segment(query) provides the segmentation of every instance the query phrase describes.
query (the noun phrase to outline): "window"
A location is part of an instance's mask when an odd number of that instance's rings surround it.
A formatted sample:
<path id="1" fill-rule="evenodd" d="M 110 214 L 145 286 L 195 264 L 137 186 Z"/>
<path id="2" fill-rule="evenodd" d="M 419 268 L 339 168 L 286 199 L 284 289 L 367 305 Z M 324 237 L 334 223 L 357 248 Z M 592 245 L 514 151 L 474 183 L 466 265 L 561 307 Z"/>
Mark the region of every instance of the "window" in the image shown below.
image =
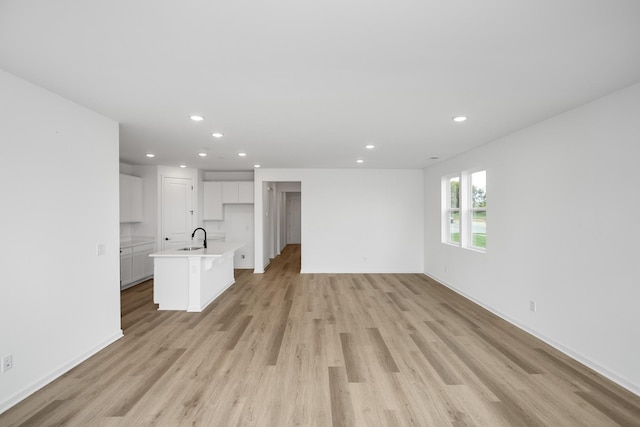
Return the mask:
<path id="1" fill-rule="evenodd" d="M 443 213 L 442 242 L 450 244 L 482 251 L 486 250 L 487 228 L 487 196 L 486 171 L 463 172 L 459 175 L 448 176 L 443 178 Z"/>
<path id="2" fill-rule="evenodd" d="M 446 200 L 447 212 L 445 225 L 446 241 L 449 243 L 460 244 L 460 177 L 458 176 L 448 178 L 447 183 L 447 202 Z"/>
<path id="3" fill-rule="evenodd" d="M 476 248 L 486 249 L 486 171 L 481 171 L 471 174 L 471 192 L 470 215 L 471 220 L 470 229 L 471 239 L 470 246 Z"/>

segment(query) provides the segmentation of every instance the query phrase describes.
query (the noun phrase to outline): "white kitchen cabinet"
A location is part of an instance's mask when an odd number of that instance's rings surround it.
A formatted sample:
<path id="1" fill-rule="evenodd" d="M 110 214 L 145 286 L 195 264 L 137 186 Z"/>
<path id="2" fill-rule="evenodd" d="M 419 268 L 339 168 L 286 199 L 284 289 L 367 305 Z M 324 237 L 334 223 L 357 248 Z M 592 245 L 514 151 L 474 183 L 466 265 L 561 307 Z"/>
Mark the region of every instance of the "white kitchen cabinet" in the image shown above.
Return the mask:
<path id="1" fill-rule="evenodd" d="M 120 183 L 119 187 L 120 191 L 120 223 L 142 222 L 143 218 L 143 192 L 142 179 L 135 176 L 120 174 Z"/>
<path id="2" fill-rule="evenodd" d="M 222 182 L 222 193 L 223 197 L 222 200 L 224 204 L 234 203 L 238 203 L 239 191 L 238 186 L 238 182 Z"/>
<path id="3" fill-rule="evenodd" d="M 254 204 L 254 183 L 250 181 L 238 182 L 238 203 L 249 204 Z"/>
<path id="4" fill-rule="evenodd" d="M 132 248 L 122 248 L 120 251 L 120 276 L 121 288 L 128 284 L 132 281 L 132 276 L 133 272 L 132 265 L 133 253 Z"/>
<path id="5" fill-rule="evenodd" d="M 254 183 L 250 181 L 241 181 L 239 182 L 223 182 L 222 195 L 223 193 L 223 204 L 254 204 Z"/>
<path id="6" fill-rule="evenodd" d="M 204 197 L 203 216 L 203 220 L 224 220 L 223 209 L 223 189 L 222 182 L 208 181 L 204 183 Z"/>
<path id="7" fill-rule="evenodd" d="M 153 259 L 149 255 L 155 251 L 155 245 L 151 243 L 152 244 L 141 245 L 133 247 L 132 272 L 132 282 L 135 282 L 144 279 L 153 275 Z"/>
<path id="8" fill-rule="evenodd" d="M 222 182 L 216 181 L 204 181 L 204 193 L 203 220 L 224 220 L 224 204 L 254 204 L 254 183 L 251 181 L 226 181 Z"/>
<path id="9" fill-rule="evenodd" d="M 131 246 L 121 248 L 120 259 L 121 289 L 125 289 L 143 281 L 153 276 L 153 260 L 149 255 L 155 251 L 155 243 L 147 242 L 135 244 Z"/>

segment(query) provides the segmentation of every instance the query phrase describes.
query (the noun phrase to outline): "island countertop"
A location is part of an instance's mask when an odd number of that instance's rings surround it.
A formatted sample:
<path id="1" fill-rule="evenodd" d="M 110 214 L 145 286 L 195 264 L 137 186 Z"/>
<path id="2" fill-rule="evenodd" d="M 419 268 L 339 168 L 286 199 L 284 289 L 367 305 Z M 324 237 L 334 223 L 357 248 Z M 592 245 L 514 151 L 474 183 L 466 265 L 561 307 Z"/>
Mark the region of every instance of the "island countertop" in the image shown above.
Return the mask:
<path id="1" fill-rule="evenodd" d="M 207 248 L 192 250 L 171 249 L 150 254 L 149 257 L 163 257 L 178 258 L 182 257 L 186 258 L 191 257 L 220 257 L 228 253 L 232 252 L 245 246 L 247 243 L 235 241 L 228 241 L 224 242 L 209 242 Z"/>

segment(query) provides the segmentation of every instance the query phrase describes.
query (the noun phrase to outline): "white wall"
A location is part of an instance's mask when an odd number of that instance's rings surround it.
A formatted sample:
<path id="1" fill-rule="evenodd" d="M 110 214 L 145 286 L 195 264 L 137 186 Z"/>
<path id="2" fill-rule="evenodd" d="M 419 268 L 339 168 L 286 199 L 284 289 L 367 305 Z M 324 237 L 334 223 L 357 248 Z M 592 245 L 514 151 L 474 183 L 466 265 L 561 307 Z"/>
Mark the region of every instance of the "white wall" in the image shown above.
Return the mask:
<path id="1" fill-rule="evenodd" d="M 0 375 L 0 413 L 121 336 L 120 320 L 119 253 L 119 199 L 118 124 L 95 113 L 0 70 L 0 137 L 3 158 L 1 187 L 0 234 L 3 243 L 0 247 L 1 278 L 0 317 L 0 356 L 13 355 L 13 369 Z M 96 256 L 98 243 L 105 244 L 105 256 Z"/>
<path id="2" fill-rule="evenodd" d="M 637 188 L 640 153 L 640 85 L 636 85 L 594 102 L 560 115 L 451 160 L 433 166 L 425 171 L 425 272 L 489 308 L 634 391 L 640 394 L 640 281 L 640 228 L 636 223 L 640 209 L 640 193 Z M 477 253 L 440 243 L 441 194 L 441 176 L 462 170 L 481 167 L 487 170 L 488 199 L 487 254 Z M 537 312 L 528 311 L 531 299 L 537 302 Z"/>
<path id="3" fill-rule="evenodd" d="M 256 260 L 266 261 L 263 228 L 266 221 L 262 182 L 301 181 L 302 205 L 302 273 L 350 273 L 423 272 L 423 172 L 419 170 L 317 169 L 258 169 L 255 173 Z M 259 262 L 256 261 L 256 272 L 260 273 Z"/>

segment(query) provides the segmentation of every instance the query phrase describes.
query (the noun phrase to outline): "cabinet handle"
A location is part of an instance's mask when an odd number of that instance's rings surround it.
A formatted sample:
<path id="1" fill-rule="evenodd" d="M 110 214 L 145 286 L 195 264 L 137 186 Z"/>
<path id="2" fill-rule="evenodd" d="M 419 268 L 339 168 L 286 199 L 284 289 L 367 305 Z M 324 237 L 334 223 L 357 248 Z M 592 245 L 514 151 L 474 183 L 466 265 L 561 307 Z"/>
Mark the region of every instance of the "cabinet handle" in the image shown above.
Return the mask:
<path id="1" fill-rule="evenodd" d="M 165 239 L 166 241 L 171 240 L 167 237 L 165 237 Z"/>

